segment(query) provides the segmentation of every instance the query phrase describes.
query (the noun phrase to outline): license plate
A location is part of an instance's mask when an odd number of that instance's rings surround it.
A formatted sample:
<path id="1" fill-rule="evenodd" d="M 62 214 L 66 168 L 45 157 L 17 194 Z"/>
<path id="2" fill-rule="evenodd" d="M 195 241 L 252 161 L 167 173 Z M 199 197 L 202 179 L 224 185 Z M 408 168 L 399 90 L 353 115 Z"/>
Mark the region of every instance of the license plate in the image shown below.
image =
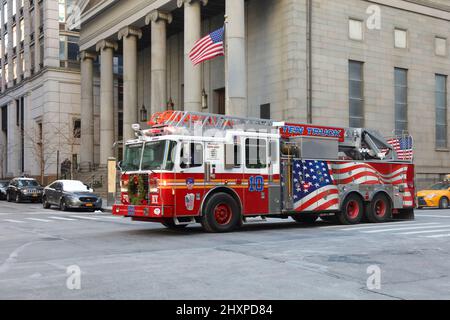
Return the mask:
<path id="1" fill-rule="evenodd" d="M 88 207 L 93 207 L 93 204 L 89 203 L 85 205 Z"/>

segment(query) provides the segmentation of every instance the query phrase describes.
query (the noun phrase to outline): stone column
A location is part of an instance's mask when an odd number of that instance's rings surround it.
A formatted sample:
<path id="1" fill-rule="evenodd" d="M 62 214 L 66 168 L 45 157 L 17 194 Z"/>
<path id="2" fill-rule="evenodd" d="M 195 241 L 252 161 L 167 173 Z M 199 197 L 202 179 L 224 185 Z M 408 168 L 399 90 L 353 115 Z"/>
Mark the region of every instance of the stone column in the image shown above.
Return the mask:
<path id="1" fill-rule="evenodd" d="M 201 38 L 201 4 L 206 5 L 209 0 L 177 0 L 178 7 L 184 6 L 184 110 L 189 111 L 201 111 L 202 108 L 201 103 L 202 88 L 201 67 L 200 65 L 194 66 L 189 57 L 190 52 L 194 46 L 195 42 Z"/>
<path id="2" fill-rule="evenodd" d="M 96 49 L 100 54 L 100 115 L 100 167 L 106 167 L 107 165 L 108 158 L 114 156 L 113 143 L 114 145 L 114 72 L 113 68 L 114 50 L 118 49 L 117 43 L 103 40 L 97 44 Z"/>
<path id="3" fill-rule="evenodd" d="M 80 170 L 84 172 L 92 170 L 94 163 L 94 110 L 93 77 L 93 62 L 96 57 L 93 53 L 83 51 L 80 56 L 81 78 L 81 141 L 80 164 Z"/>
<path id="4" fill-rule="evenodd" d="M 141 30 L 131 27 L 126 27 L 119 31 L 118 37 L 121 41 L 123 38 L 123 87 L 124 94 L 123 113 L 123 140 L 126 141 L 135 137 L 134 132 L 131 128 L 132 124 L 138 123 L 138 99 L 137 76 L 137 42 L 142 36 Z"/>
<path id="5" fill-rule="evenodd" d="M 226 14 L 227 18 L 226 29 L 226 44 L 227 48 L 226 57 L 227 61 L 226 66 L 226 114 L 240 116 L 247 116 L 247 73 L 246 50 L 245 27 L 245 9 L 244 0 L 226 0 Z"/>
<path id="6" fill-rule="evenodd" d="M 172 22 L 172 14 L 155 10 L 146 16 L 146 23 L 147 25 L 151 23 L 151 113 L 165 111 L 167 103 L 167 47 L 166 38 L 167 24 Z"/>

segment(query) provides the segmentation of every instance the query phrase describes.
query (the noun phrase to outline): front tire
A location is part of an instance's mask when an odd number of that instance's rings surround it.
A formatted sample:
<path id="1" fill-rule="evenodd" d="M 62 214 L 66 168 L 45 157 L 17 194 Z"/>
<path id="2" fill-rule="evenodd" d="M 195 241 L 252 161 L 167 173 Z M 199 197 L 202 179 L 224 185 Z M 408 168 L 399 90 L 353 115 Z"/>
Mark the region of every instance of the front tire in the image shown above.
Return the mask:
<path id="1" fill-rule="evenodd" d="M 12 200 L 10 193 L 8 191 L 6 198 L 7 202 L 11 202 Z"/>
<path id="2" fill-rule="evenodd" d="M 68 209 L 66 204 L 65 199 L 61 199 L 60 204 L 60 210 L 63 211 L 67 211 Z"/>
<path id="3" fill-rule="evenodd" d="M 362 199 L 358 195 L 354 194 L 350 194 L 345 200 L 342 206 L 342 211 L 336 215 L 339 222 L 344 225 L 349 225 L 358 224 L 362 221 L 364 214 L 364 205 Z"/>
<path id="4" fill-rule="evenodd" d="M 448 209 L 449 207 L 449 199 L 446 197 L 442 197 L 439 202 L 439 208 L 442 209 Z"/>
<path id="5" fill-rule="evenodd" d="M 49 202 L 48 204 L 47 198 L 45 196 L 42 201 L 43 205 L 43 208 L 46 209 L 50 209 L 51 206 Z"/>
<path id="6" fill-rule="evenodd" d="M 206 232 L 219 233 L 230 232 L 236 229 L 240 225 L 241 219 L 240 209 L 233 197 L 226 193 L 217 193 L 209 198 L 205 206 L 201 219 L 201 223 Z"/>
<path id="7" fill-rule="evenodd" d="M 370 203 L 367 204 L 366 211 L 366 217 L 369 222 L 374 223 L 380 223 L 388 221 L 392 218 L 392 205 L 390 199 L 384 194 L 380 193 L 375 196 Z"/>

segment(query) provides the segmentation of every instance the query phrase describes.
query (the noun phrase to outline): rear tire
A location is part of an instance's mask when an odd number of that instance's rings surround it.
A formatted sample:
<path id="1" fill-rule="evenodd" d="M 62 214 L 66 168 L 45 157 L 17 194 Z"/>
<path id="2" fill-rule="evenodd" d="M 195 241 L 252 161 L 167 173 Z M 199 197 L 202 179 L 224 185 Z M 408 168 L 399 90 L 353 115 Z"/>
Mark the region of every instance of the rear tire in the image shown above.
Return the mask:
<path id="1" fill-rule="evenodd" d="M 319 217 L 318 215 L 308 214 L 300 214 L 292 216 L 292 219 L 299 223 L 313 224 L 316 222 Z"/>
<path id="2" fill-rule="evenodd" d="M 367 204 L 366 209 L 366 217 L 369 222 L 374 223 L 380 223 L 388 221 L 392 219 L 392 204 L 389 198 L 383 193 L 378 193 L 372 200 L 372 201 Z"/>
<path id="3" fill-rule="evenodd" d="M 439 208 L 442 209 L 448 209 L 449 207 L 449 199 L 446 197 L 442 197 L 439 202 Z"/>
<path id="4" fill-rule="evenodd" d="M 232 196 L 226 193 L 216 193 L 209 198 L 204 208 L 202 217 L 200 219 L 203 227 L 205 231 L 213 233 L 219 233 L 230 232 L 234 230 L 240 225 L 241 217 L 240 210 L 238 205 Z"/>
<path id="5" fill-rule="evenodd" d="M 337 218 L 339 223 L 346 225 L 358 224 L 361 222 L 364 215 L 364 205 L 362 199 L 358 195 L 354 194 L 350 194 L 345 200 L 342 206 L 342 211 L 337 214 Z"/>

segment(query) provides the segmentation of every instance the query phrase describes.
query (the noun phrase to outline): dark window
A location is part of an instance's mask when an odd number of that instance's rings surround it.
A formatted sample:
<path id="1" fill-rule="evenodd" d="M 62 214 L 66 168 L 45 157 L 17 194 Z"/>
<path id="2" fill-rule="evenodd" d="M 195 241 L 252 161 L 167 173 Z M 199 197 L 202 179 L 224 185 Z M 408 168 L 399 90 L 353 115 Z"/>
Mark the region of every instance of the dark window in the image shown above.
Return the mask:
<path id="1" fill-rule="evenodd" d="M 435 94 L 436 100 L 435 104 L 436 108 L 436 148 L 447 148 L 447 86 L 447 76 L 443 75 L 436 75 L 436 90 Z"/>
<path id="2" fill-rule="evenodd" d="M 8 122 L 7 120 L 8 114 L 6 105 L 1 108 L 2 124 L 2 131 L 6 133 L 7 133 L 8 125 L 7 126 Z"/>
<path id="3" fill-rule="evenodd" d="M 255 139 L 247 138 L 246 141 L 246 167 L 250 169 L 261 169 L 267 167 L 267 149 L 266 140 L 260 139 Z"/>
<path id="4" fill-rule="evenodd" d="M 349 61 L 349 123 L 350 127 L 364 127 L 364 89 L 363 72 L 363 68 L 364 64 L 362 62 L 354 61 Z"/>
<path id="5" fill-rule="evenodd" d="M 76 119 L 74 120 L 73 131 L 73 137 L 77 139 L 81 138 L 81 121 L 80 119 Z"/>
<path id="6" fill-rule="evenodd" d="M 408 127 L 408 98 L 407 100 L 408 91 L 407 74 L 408 70 L 399 68 L 395 68 L 395 130 L 397 134 L 407 133 Z"/>
<path id="7" fill-rule="evenodd" d="M 17 100 L 15 101 L 16 105 L 16 125 L 19 126 L 20 126 L 20 100 Z"/>
<path id="8" fill-rule="evenodd" d="M 263 119 L 271 119 L 271 111 L 270 104 L 264 104 L 260 106 L 260 118 Z"/>

